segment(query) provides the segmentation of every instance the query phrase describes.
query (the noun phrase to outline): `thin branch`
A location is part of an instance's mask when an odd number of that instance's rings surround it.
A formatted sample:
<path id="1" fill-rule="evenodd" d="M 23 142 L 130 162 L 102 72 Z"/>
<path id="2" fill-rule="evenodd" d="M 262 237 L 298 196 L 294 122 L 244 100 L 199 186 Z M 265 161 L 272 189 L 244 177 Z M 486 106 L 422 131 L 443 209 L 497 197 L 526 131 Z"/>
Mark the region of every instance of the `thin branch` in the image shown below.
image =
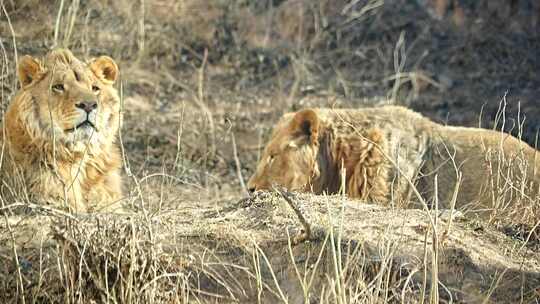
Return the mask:
<path id="1" fill-rule="evenodd" d="M 233 154 L 237 171 L 238 178 L 242 189 L 244 193 L 249 195 L 249 193 L 245 184 L 241 169 L 241 164 L 238 155 L 237 147 L 235 138 L 234 133 L 235 132 L 231 132 L 231 136 L 233 148 Z"/>
<path id="2" fill-rule="evenodd" d="M 13 47 L 14 53 L 14 57 L 16 69 L 18 68 L 18 56 L 16 38 L 15 32 L 9 15 L 5 7 L 4 2 L 3 0 L 0 3 L 1 3 L 2 9 L 6 17 L 12 38 Z M 17 86 L 17 77 L 15 77 L 13 85 L 14 88 L 18 87 Z"/>
<path id="3" fill-rule="evenodd" d="M 293 210 L 304 228 L 301 233 L 294 237 L 292 244 L 295 245 L 299 244 L 303 242 L 311 239 L 311 229 L 309 224 L 302 214 L 298 207 L 293 201 L 291 197 L 289 192 L 285 190 L 281 190 L 276 187 L 273 187 L 274 190 L 281 195 Z"/>

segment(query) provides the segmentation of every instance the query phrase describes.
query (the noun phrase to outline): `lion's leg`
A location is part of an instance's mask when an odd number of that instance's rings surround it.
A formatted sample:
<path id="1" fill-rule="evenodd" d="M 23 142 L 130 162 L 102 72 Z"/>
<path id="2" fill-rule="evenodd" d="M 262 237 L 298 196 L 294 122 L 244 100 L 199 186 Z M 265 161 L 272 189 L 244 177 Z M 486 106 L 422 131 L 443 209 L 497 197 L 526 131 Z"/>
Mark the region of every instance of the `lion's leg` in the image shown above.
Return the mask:
<path id="1" fill-rule="evenodd" d="M 90 187 L 88 189 L 86 199 L 93 209 L 101 211 L 109 211 L 123 209 L 118 206 L 123 195 L 121 177 L 118 170 L 114 170 L 101 178 Z"/>
<path id="2" fill-rule="evenodd" d="M 122 188 L 121 177 L 118 171 L 114 171 L 109 174 L 104 180 L 103 186 L 101 189 L 103 193 L 103 196 L 107 197 L 110 202 L 116 202 L 122 198 Z"/>
<path id="3" fill-rule="evenodd" d="M 66 182 L 55 173 L 49 170 L 38 170 L 29 174 L 28 183 L 24 186 L 28 189 L 22 189 L 27 191 L 31 200 L 37 203 L 68 209 L 75 212 L 86 212 L 87 210 L 82 197 L 79 183 L 75 182 Z"/>

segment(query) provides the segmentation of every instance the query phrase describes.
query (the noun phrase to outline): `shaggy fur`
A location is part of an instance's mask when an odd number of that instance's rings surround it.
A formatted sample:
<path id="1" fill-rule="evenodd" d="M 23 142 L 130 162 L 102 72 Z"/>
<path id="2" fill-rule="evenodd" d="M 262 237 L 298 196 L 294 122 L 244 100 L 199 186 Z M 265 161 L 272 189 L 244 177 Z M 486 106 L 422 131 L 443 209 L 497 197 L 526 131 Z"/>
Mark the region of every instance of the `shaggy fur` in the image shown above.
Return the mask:
<path id="1" fill-rule="evenodd" d="M 456 205 L 468 210 L 491 215 L 518 201 L 534 208 L 538 207 L 538 193 L 540 161 L 536 157 L 536 150 L 516 138 L 504 133 L 482 129 L 444 126 L 435 123 L 417 113 L 402 107 L 387 106 L 376 108 L 338 110 L 330 109 L 308 109 L 284 115 L 275 128 L 254 174 L 247 183 L 251 191 L 270 188 L 275 184 L 293 190 L 310 191 L 317 193 L 339 193 L 344 184 L 347 196 L 383 203 L 404 204 L 415 199 L 409 181 L 413 182 L 426 201 L 433 203 L 436 194 L 440 207 L 450 207 L 459 173 L 463 176 Z"/>
<path id="2" fill-rule="evenodd" d="M 29 56 L 21 58 L 18 69 L 21 88 L 11 102 L 4 117 L 0 140 L 2 155 L 0 173 L 2 205 L 9 204 L 15 200 L 24 201 L 29 200 L 40 203 L 66 207 L 74 211 L 83 212 L 102 208 L 120 199 L 122 195 L 120 174 L 121 158 L 115 140 L 120 122 L 120 106 L 117 91 L 112 87 L 118 75 L 118 68 L 111 58 L 103 56 L 86 63 L 81 62 L 69 51 L 60 49 L 51 52 L 41 61 Z"/>

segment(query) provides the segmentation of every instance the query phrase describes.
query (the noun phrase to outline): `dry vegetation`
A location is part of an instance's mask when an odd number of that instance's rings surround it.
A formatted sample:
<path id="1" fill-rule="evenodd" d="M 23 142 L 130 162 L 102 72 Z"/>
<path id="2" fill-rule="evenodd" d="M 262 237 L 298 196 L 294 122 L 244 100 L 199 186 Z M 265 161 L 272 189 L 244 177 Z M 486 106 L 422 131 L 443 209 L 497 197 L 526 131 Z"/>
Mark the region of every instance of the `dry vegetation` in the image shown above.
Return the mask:
<path id="1" fill-rule="evenodd" d="M 537 1 L 345 0 L 218 0 L 212 1 L 190 0 L 90 0 L 6 0 L 0 1 L 0 94 L 2 111 L 16 90 L 16 57 L 26 54 L 39 55 L 56 46 L 68 47 L 81 58 L 108 54 L 120 63 L 124 121 L 120 136 L 124 154 L 126 183 L 129 194 L 126 200 L 136 214 L 76 216 L 34 206 L 32 216 L 3 216 L 0 241 L 0 303 L 186 303 L 190 302 L 369 303 L 403 302 L 539 303 L 540 271 L 538 218 L 505 226 L 468 219 L 421 210 L 398 210 L 348 202 L 336 197 L 293 196 L 290 204 L 274 193 L 238 201 L 246 194 L 243 184 L 253 170 L 270 127 L 283 112 L 309 106 L 356 107 L 388 102 L 409 106 L 442 123 L 490 127 L 514 133 L 535 147 L 540 114 L 539 5 Z M 298 244 L 290 243 L 303 235 L 308 228 L 312 241 Z M 304 215 L 304 225 L 295 212 Z"/>
<path id="2" fill-rule="evenodd" d="M 230 303 L 420 303 L 456 302 L 481 303 L 484 299 L 496 303 L 535 303 L 538 284 L 538 258 L 534 252 L 517 246 L 524 246 L 478 222 L 472 222 L 457 214 L 394 209 L 348 201 L 338 197 L 283 194 L 293 202 L 289 204 L 278 194 L 263 194 L 219 208 L 201 206 L 194 202 L 186 204 L 182 208 L 148 216 L 142 214 L 127 216 L 102 214 L 85 217 L 35 216 L 23 219 L 12 218 L 10 224 L 17 227 L 15 234 L 21 245 L 18 260 L 27 300 L 42 302 L 88 302 L 153 303 L 223 302 Z M 13 303 L 16 295 L 20 296 L 14 264 L 6 263 L 2 280 L 3 299 Z M 37 224 L 53 222 L 54 230 L 36 229 Z M 310 241 L 297 243 L 305 231 L 308 226 Z M 2 236 L 1 240 L 9 243 L 10 236 Z M 295 210 L 302 214 L 300 221 Z M 32 238 L 22 233 L 35 234 Z M 6 221 L 0 227 L 6 229 Z"/>

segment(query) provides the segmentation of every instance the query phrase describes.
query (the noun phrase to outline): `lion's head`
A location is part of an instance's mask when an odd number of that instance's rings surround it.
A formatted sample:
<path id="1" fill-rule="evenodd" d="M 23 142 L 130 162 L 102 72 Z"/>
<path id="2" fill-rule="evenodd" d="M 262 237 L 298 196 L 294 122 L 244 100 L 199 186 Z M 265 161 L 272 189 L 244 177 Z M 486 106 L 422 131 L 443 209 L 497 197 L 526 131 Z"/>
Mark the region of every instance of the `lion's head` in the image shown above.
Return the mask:
<path id="1" fill-rule="evenodd" d="M 352 124 L 364 119 L 362 114 L 355 111 L 327 109 L 305 109 L 295 113 L 285 114 L 274 130 L 270 140 L 265 148 L 261 159 L 255 173 L 248 182 L 248 187 L 250 191 L 271 189 L 274 185 L 284 187 L 290 190 L 305 191 L 333 194 L 343 191 L 349 196 L 363 199 L 367 198 L 373 201 L 386 201 L 388 192 L 388 168 L 382 151 L 385 147 L 386 141 L 383 132 L 378 128 L 364 124 L 356 127 Z"/>
<path id="2" fill-rule="evenodd" d="M 317 160 L 319 145 L 318 139 L 319 135 L 320 122 L 315 110 L 307 109 L 293 114 L 288 114 L 283 117 L 274 130 L 270 140 L 265 148 L 255 173 L 253 174 L 248 183 L 248 187 L 250 191 L 269 189 L 274 185 L 284 187 L 291 190 L 308 190 L 313 179 L 319 175 Z"/>
<path id="3" fill-rule="evenodd" d="M 76 58 L 69 50 L 58 49 L 51 52 L 41 61 L 30 56 L 24 56 L 19 60 L 18 73 L 21 89 L 6 115 L 6 124 L 13 142 L 17 142 L 17 136 L 21 138 L 21 132 L 30 137 L 32 142 L 53 143 L 75 151 L 113 141 L 119 125 L 120 113 L 119 97 L 113 85 L 118 75 L 118 67 L 111 58 L 103 56 L 85 63 Z"/>

